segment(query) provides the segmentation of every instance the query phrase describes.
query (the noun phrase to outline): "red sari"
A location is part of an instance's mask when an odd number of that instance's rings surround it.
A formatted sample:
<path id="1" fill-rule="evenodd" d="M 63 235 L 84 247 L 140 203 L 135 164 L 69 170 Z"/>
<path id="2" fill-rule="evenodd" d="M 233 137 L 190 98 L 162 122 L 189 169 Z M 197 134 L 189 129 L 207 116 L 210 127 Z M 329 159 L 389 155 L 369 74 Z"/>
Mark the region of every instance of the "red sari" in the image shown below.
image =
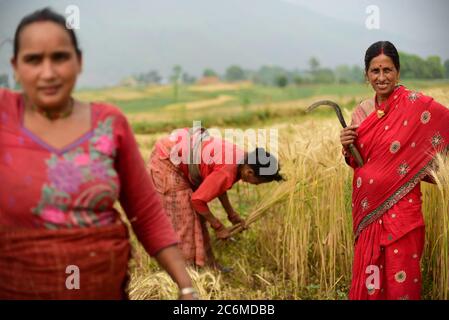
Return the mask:
<path id="1" fill-rule="evenodd" d="M 356 238 L 354 254 L 353 275 L 349 299 L 420 299 L 421 284 L 420 261 L 424 243 L 424 224 L 421 208 L 420 181 L 428 175 L 430 169 L 434 168 L 434 158 L 437 153 L 447 150 L 449 142 L 449 110 L 429 97 L 399 86 L 383 104 L 376 105 L 376 109 L 384 110 L 385 115 L 379 118 L 377 112 L 373 112 L 366 117 L 357 130 L 358 134 L 357 145 L 365 164 L 361 167 L 356 166 L 354 159 L 350 158 L 350 164 L 354 169 L 352 202 L 353 210 L 353 228 Z"/>

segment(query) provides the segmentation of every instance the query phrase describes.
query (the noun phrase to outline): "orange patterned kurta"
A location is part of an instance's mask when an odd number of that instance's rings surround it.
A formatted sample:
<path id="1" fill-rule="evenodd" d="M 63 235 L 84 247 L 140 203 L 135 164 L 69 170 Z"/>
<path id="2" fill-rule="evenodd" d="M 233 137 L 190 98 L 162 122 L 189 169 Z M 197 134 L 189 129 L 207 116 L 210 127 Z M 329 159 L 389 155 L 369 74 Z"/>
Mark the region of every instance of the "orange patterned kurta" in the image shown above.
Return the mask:
<path id="1" fill-rule="evenodd" d="M 188 263 L 203 266 L 210 262 L 212 258 L 210 239 L 205 220 L 199 213 L 209 211 L 207 203 L 229 190 L 238 181 L 237 174 L 237 164 L 244 157 L 244 152 L 235 146 L 223 140 L 214 138 L 204 143 L 201 161 L 199 166 L 202 182 L 196 190 L 190 181 L 188 167 L 185 158 L 186 150 L 184 144 L 191 140 L 184 139 L 189 129 L 180 129 L 170 136 L 158 141 L 154 150 L 151 155 L 147 168 L 153 178 L 154 185 L 161 198 L 165 210 L 171 219 L 180 241 L 179 246 L 183 253 L 185 259 Z M 176 156 L 184 160 L 176 166 L 170 158 L 176 145 L 181 147 L 176 149 Z M 225 159 L 232 160 L 226 163 Z"/>

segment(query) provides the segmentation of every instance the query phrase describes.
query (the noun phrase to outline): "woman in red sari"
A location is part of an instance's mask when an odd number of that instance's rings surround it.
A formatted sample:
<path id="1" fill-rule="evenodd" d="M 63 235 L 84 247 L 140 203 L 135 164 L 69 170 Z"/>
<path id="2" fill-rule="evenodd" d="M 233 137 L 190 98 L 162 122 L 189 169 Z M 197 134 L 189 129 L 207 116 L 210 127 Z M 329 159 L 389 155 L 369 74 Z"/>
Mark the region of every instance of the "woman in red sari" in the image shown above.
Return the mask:
<path id="1" fill-rule="evenodd" d="M 153 179 L 155 187 L 161 198 L 164 207 L 171 220 L 180 240 L 179 246 L 187 263 L 201 267 L 207 265 L 224 270 L 216 261 L 212 252 L 206 221 L 215 231 L 217 238 L 224 239 L 229 238 L 229 231 L 223 224 L 210 210 L 207 203 L 218 197 L 226 212 L 230 222 L 234 224 L 243 223 L 241 217 L 233 208 L 228 198 L 227 191 L 240 180 L 253 184 L 258 184 L 282 180 L 279 170 L 277 159 L 260 147 L 249 154 L 245 152 L 233 144 L 221 139 L 209 136 L 203 128 L 193 129 L 184 128 L 174 131 L 171 135 L 159 140 L 156 144 L 148 165 L 148 169 Z"/>
<path id="2" fill-rule="evenodd" d="M 193 298 L 194 291 L 177 244 L 177 237 L 163 209 L 146 170 L 131 129 L 125 117 L 116 107 L 101 103 L 84 103 L 71 97 L 83 61 L 73 29 L 66 29 L 65 18 L 49 9 L 43 9 L 25 17 L 16 30 L 12 63 L 16 77 L 23 89 L 23 94 L 0 89 L 0 299 L 127 299 L 127 271 L 130 252 L 128 229 L 121 220 L 118 211 L 112 206 L 119 200 L 137 237 L 150 255 L 154 256 L 180 287 L 181 298 Z"/>
<path id="3" fill-rule="evenodd" d="M 355 110 L 352 117 L 352 125 L 341 132 L 341 141 L 346 160 L 354 169 L 352 205 L 355 241 L 352 282 L 349 295 L 349 299 L 420 299 L 422 281 L 420 267 L 420 261 L 423 250 L 425 233 L 421 198 L 420 181 L 429 179 L 429 169 L 433 168 L 435 155 L 448 149 L 449 140 L 449 110 L 429 97 L 399 85 L 400 66 L 399 55 L 394 45 L 387 41 L 380 41 L 369 47 L 365 56 L 365 65 L 366 77 L 376 93 L 374 99 L 363 101 Z M 355 144 L 363 157 L 364 165 L 359 167 L 348 151 L 348 147 L 351 142 Z"/>

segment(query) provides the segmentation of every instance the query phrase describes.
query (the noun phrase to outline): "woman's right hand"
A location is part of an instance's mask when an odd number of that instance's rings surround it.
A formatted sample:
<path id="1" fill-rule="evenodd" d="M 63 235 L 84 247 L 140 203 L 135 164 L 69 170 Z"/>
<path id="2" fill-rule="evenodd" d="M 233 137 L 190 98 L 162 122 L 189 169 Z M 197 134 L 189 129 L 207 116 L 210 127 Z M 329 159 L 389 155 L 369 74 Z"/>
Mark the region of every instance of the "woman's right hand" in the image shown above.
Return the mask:
<path id="1" fill-rule="evenodd" d="M 223 226 L 223 227 L 217 230 L 215 230 L 215 234 L 218 239 L 224 240 L 230 237 L 231 235 L 229 229 Z"/>
<path id="2" fill-rule="evenodd" d="M 348 149 L 350 144 L 354 144 L 355 141 L 358 135 L 356 131 L 356 129 L 360 126 L 356 125 L 352 125 L 343 129 L 340 134 L 340 139 L 342 146 L 346 149 Z"/>

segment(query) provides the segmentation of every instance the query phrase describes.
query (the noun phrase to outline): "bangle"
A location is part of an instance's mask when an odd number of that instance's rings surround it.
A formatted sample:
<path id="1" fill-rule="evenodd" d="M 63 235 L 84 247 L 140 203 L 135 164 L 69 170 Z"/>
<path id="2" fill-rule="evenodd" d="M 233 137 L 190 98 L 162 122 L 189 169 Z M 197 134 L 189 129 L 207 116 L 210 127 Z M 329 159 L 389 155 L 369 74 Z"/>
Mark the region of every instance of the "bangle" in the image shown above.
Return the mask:
<path id="1" fill-rule="evenodd" d="M 212 224 L 211 222 L 211 227 L 215 230 L 219 230 L 223 228 L 225 226 L 219 221 L 218 220 L 216 224 Z"/>
<path id="2" fill-rule="evenodd" d="M 192 294 L 192 295 L 194 299 L 198 299 L 199 297 L 197 292 L 195 288 L 191 287 L 188 287 L 180 289 L 179 294 L 180 297 L 186 295 Z"/>
<path id="3" fill-rule="evenodd" d="M 232 219 L 233 217 L 237 217 L 240 215 L 234 211 L 230 214 L 227 214 L 228 218 L 228 219 Z"/>

